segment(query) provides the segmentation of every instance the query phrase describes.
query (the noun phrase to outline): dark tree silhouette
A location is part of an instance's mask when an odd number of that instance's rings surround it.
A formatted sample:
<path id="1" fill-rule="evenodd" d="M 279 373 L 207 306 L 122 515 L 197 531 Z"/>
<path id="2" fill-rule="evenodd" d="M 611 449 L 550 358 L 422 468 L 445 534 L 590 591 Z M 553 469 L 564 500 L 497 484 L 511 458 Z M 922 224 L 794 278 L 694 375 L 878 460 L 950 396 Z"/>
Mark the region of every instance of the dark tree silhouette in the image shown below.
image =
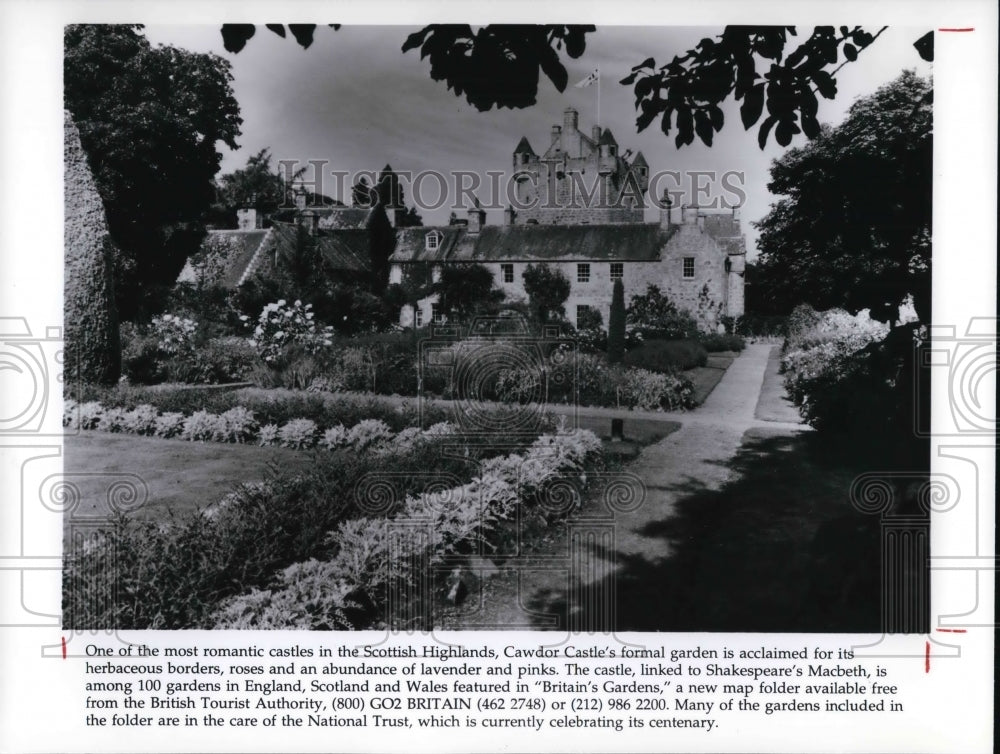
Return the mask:
<path id="1" fill-rule="evenodd" d="M 114 258 L 115 298 L 122 319 L 129 320 L 158 309 L 160 297 L 172 285 L 189 255 L 197 250 L 204 233 L 203 222 L 215 198 L 213 179 L 222 161 L 216 146 L 220 141 L 235 150 L 242 120 L 231 87 L 230 64 L 219 56 L 193 53 L 169 46 L 151 46 L 138 25 L 73 25 L 66 27 L 64 38 L 64 99 L 76 125 L 107 214 L 108 228 L 116 249 Z"/>
<path id="2" fill-rule="evenodd" d="M 841 126 L 823 130 L 818 137 L 802 148 L 790 150 L 772 164 L 769 191 L 782 197 L 756 226 L 761 232 L 758 244 L 761 254 L 755 272 L 759 295 L 783 303 L 785 310 L 801 302 L 820 308 L 839 306 L 853 312 L 868 308 L 875 319 L 894 322 L 903 301 L 911 294 L 920 321 L 930 321 L 932 170 L 932 84 L 909 71 L 871 95 L 855 102 Z"/>
<path id="3" fill-rule="evenodd" d="M 525 291 L 529 298 L 529 305 L 533 316 L 537 322 L 544 324 L 552 320 L 563 320 L 565 316 L 564 306 L 569 296 L 571 287 L 568 279 L 558 269 L 554 269 L 544 264 L 528 264 L 522 275 Z"/>
<path id="4" fill-rule="evenodd" d="M 621 279 L 616 279 L 613 288 L 612 299 L 609 316 L 609 325 L 607 355 L 609 363 L 620 363 L 624 358 L 626 330 L 626 311 L 624 297 L 624 288 Z"/>

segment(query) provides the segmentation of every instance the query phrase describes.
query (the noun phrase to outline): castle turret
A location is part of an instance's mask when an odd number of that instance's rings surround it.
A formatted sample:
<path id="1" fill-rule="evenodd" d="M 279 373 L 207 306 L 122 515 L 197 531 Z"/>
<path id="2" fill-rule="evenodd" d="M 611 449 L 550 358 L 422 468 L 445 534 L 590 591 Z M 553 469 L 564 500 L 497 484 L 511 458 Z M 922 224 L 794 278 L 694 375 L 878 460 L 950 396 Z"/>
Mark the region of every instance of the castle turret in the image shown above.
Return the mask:
<path id="1" fill-rule="evenodd" d="M 513 164 L 515 168 L 523 166 L 527 164 L 532 160 L 537 158 L 537 156 L 526 138 L 522 136 L 515 149 L 513 155 Z"/>
<path id="2" fill-rule="evenodd" d="M 641 191 L 645 192 L 648 188 L 649 178 L 649 166 L 642 152 L 639 151 L 631 164 L 631 170 L 636 179 L 638 185 Z"/>
<path id="3" fill-rule="evenodd" d="M 617 155 L 618 145 L 610 129 L 605 129 L 602 134 L 599 143 L 599 172 L 602 174 L 609 174 L 615 172 L 617 165 Z"/>

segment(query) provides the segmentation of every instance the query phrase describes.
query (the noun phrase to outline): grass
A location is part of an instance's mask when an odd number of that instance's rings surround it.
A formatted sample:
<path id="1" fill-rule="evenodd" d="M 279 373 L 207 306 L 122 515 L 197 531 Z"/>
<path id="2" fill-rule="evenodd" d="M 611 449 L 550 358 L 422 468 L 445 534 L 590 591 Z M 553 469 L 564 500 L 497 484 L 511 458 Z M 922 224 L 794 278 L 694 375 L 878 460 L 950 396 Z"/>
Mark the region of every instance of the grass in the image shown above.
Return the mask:
<path id="1" fill-rule="evenodd" d="M 714 353 L 709 355 L 706 365 L 684 371 L 683 374 L 691 380 L 694 390 L 694 398 L 695 404 L 700 406 L 720 381 L 725 373 L 736 357 L 736 353 Z"/>
<path id="2" fill-rule="evenodd" d="M 109 484 L 126 475 L 137 475 L 148 488 L 148 502 L 135 512 L 138 517 L 162 520 L 208 506 L 229 493 L 240 483 L 264 478 L 268 465 L 276 465 L 287 470 L 306 469 L 310 461 L 310 454 L 283 448 L 215 443 L 204 443 L 97 432 L 83 432 L 65 437 L 65 472 L 78 488 L 81 502 L 74 514 L 82 516 L 104 515 Z"/>

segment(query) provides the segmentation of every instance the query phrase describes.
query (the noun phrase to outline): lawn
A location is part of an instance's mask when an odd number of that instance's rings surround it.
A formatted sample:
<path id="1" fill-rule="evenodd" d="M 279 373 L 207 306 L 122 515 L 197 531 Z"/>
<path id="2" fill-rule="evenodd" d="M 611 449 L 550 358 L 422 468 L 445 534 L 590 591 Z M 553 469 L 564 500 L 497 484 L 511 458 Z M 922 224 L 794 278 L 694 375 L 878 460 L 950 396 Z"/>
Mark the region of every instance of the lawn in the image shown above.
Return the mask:
<path id="1" fill-rule="evenodd" d="M 693 368 L 682 373 L 692 381 L 695 393 L 694 397 L 696 405 L 701 405 L 719 382 L 738 354 L 731 352 L 710 353 L 706 366 Z"/>
<path id="2" fill-rule="evenodd" d="M 240 483 L 262 479 L 269 465 L 278 465 L 284 469 L 305 468 L 310 462 L 310 453 L 280 448 L 207 442 L 203 443 L 92 431 L 65 438 L 65 471 L 79 488 L 81 501 L 78 513 L 85 515 L 106 511 L 104 501 L 115 474 L 130 474 L 140 477 L 148 489 L 148 500 L 137 515 L 161 519 L 180 514 L 215 503 Z"/>

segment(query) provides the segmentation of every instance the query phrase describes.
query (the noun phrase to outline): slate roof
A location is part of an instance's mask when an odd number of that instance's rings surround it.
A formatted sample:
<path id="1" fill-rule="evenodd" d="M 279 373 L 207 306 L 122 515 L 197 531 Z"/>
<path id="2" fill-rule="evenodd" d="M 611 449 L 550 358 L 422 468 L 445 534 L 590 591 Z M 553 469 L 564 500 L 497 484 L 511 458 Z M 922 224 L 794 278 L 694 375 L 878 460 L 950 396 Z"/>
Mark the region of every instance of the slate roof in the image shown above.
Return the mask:
<path id="1" fill-rule="evenodd" d="M 363 228 L 353 228 L 339 229 L 328 232 L 321 227 L 316 239 L 319 250 L 329 265 L 335 269 L 363 272 L 370 271 L 370 232 Z M 275 242 L 280 253 L 292 250 L 297 240 L 299 230 L 294 224 L 276 223 L 272 229 L 275 235 Z"/>
<path id="2" fill-rule="evenodd" d="M 326 229 L 364 229 L 370 227 L 374 217 L 375 208 L 345 207 L 309 207 L 308 209 L 318 214 L 320 227 Z"/>
<path id="3" fill-rule="evenodd" d="M 218 283 L 227 288 L 234 288 L 242 282 L 245 274 L 261 251 L 268 246 L 273 234 L 270 229 L 256 229 L 254 230 L 212 230 L 206 235 L 205 242 L 212 240 L 225 240 L 229 242 L 224 246 L 231 251 L 224 261 L 224 266 Z M 195 271 L 189 259 L 178 277 L 177 282 L 195 282 Z"/>
<path id="4" fill-rule="evenodd" d="M 599 142 L 600 145 L 611 145 L 616 146 L 618 145 L 610 129 L 604 129 L 601 135 Z"/>
<path id="5" fill-rule="evenodd" d="M 535 153 L 526 137 L 522 136 L 515 149 L 513 154 L 520 154 L 522 153 L 532 155 Z"/>
<path id="6" fill-rule="evenodd" d="M 660 250 L 673 234 L 675 229 L 664 229 L 655 223 L 624 223 L 620 224 L 568 225 L 551 225 L 533 224 L 502 226 L 485 226 L 478 234 L 470 233 L 463 226 L 445 226 L 402 229 L 397 235 L 396 249 L 391 258 L 391 262 L 445 262 L 548 261 L 654 261 L 658 259 Z M 442 233 L 442 240 L 434 251 L 426 249 L 425 236 L 433 230 Z"/>
<path id="7" fill-rule="evenodd" d="M 641 151 L 639 151 L 631 163 L 632 167 L 637 167 L 642 166 L 649 167 L 648 163 L 645 158 Z"/>

